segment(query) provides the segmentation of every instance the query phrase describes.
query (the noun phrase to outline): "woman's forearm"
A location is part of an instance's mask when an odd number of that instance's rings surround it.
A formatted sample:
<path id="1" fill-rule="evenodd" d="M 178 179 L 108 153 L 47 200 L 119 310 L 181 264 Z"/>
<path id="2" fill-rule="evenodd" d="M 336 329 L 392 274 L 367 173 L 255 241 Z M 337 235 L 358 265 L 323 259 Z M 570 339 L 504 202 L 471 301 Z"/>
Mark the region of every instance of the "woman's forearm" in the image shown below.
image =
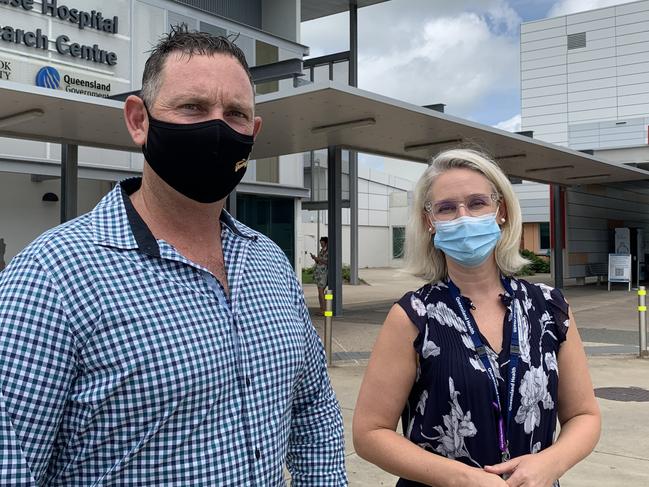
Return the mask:
<path id="1" fill-rule="evenodd" d="M 539 455 L 545 455 L 552 458 L 551 464 L 555 466 L 557 479 L 567 472 L 572 467 L 591 453 L 598 441 L 600 434 L 601 422 L 600 415 L 596 413 L 584 413 L 576 416 L 567 421 L 562 425 L 560 433 L 555 444 L 539 453 Z"/>
<path id="2" fill-rule="evenodd" d="M 472 485 L 471 481 L 472 475 L 477 474 L 479 469 L 475 469 L 464 464 L 426 451 L 394 431 L 386 428 L 369 431 L 361 435 L 355 435 L 354 444 L 357 454 L 380 468 L 397 476 L 436 487 L 450 487 Z"/>

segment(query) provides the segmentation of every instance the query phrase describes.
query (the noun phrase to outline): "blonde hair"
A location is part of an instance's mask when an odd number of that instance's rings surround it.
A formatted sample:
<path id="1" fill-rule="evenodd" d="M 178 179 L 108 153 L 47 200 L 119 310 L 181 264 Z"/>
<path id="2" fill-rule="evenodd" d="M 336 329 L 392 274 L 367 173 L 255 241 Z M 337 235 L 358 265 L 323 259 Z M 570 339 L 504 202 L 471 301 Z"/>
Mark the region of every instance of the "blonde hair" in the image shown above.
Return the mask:
<path id="1" fill-rule="evenodd" d="M 501 272 L 506 275 L 513 275 L 529 262 L 520 255 L 519 251 L 522 228 L 522 218 L 520 206 L 510 181 L 494 161 L 481 152 L 470 149 L 453 149 L 442 152 L 435 157 L 416 184 L 413 206 L 406 229 L 405 254 L 406 267 L 408 271 L 431 282 L 446 278 L 448 272 L 444 254 L 431 243 L 431 236 L 424 217 L 425 212 L 424 208 L 433 183 L 438 176 L 451 169 L 464 168 L 476 171 L 487 179 L 504 202 L 507 213 L 507 219 L 501 227 L 501 237 L 495 249 L 495 257 L 496 263 Z"/>

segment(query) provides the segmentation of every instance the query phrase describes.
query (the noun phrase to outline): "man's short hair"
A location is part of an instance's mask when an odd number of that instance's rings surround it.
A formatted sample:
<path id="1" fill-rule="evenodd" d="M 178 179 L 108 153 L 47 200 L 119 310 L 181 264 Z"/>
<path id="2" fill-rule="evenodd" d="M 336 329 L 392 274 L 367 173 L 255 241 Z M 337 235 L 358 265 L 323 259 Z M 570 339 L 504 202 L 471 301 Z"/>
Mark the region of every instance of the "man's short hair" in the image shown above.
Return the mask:
<path id="1" fill-rule="evenodd" d="M 230 55 L 238 61 L 246 73 L 254 90 L 252 76 L 243 51 L 235 43 L 236 37 L 232 38 L 221 36 L 217 36 L 202 32 L 189 32 L 186 25 L 171 26 L 171 31 L 162 37 L 151 53 L 145 64 L 140 95 L 148 107 L 152 107 L 162 83 L 162 72 L 166 61 L 171 53 L 180 53 L 189 57 L 195 55 L 212 55 L 219 54 Z"/>
<path id="2" fill-rule="evenodd" d="M 328 237 L 324 236 L 320 238 L 320 241 L 323 242 L 328 245 Z"/>

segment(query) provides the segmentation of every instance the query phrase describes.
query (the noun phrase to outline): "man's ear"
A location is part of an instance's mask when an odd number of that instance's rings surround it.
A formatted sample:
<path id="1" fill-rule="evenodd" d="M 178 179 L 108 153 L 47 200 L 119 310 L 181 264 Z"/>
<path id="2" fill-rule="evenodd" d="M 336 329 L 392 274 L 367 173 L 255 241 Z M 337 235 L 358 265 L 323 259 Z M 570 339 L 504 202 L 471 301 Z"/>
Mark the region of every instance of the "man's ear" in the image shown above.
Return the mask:
<path id="1" fill-rule="evenodd" d="M 148 126 L 149 122 L 146 109 L 143 100 L 137 96 L 131 95 L 126 99 L 124 107 L 124 117 L 126 124 L 128 130 L 134 143 L 138 146 L 143 146 L 146 141 L 148 130 Z"/>
<path id="2" fill-rule="evenodd" d="M 255 140 L 260 131 L 263 123 L 262 122 L 262 118 L 258 116 L 255 116 L 254 119 L 253 137 Z"/>

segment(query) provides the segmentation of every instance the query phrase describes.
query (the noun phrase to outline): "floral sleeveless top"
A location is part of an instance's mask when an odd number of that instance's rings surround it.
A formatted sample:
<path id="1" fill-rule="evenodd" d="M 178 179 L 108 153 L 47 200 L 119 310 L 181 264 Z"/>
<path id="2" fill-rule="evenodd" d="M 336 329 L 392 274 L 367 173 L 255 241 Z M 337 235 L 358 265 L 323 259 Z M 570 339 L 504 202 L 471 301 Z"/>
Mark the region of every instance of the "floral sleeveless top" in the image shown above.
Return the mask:
<path id="1" fill-rule="evenodd" d="M 501 463 L 498 432 L 497 415 L 493 406 L 493 386 L 477 353 L 457 305 L 453 300 L 446 282 L 429 283 L 416 291 L 407 293 L 398 302 L 419 332 L 413 344 L 418 356 L 418 368 L 415 381 L 402 415 L 403 435 L 426 450 L 480 468 Z M 512 458 L 541 451 L 553 444 L 557 417 L 558 366 L 557 357 L 560 345 L 565 339 L 569 324 L 568 305 L 560 291 L 543 284 L 532 284 L 523 280 L 508 277 L 514 296 L 503 293 L 501 299 L 506 308 L 503 333 L 503 346 L 500 354 L 495 353 L 484 336 L 480 335 L 497 378 L 501 401 L 506 401 L 510 342 L 512 329 L 512 299 L 517 299 L 520 355 L 510 423 L 505 429 Z M 416 482 L 400 479 L 397 486 L 423 486 Z M 471 306 L 470 297 L 462 296 L 468 310 Z M 507 406 L 502 403 L 501 407 L 507 424 Z"/>

